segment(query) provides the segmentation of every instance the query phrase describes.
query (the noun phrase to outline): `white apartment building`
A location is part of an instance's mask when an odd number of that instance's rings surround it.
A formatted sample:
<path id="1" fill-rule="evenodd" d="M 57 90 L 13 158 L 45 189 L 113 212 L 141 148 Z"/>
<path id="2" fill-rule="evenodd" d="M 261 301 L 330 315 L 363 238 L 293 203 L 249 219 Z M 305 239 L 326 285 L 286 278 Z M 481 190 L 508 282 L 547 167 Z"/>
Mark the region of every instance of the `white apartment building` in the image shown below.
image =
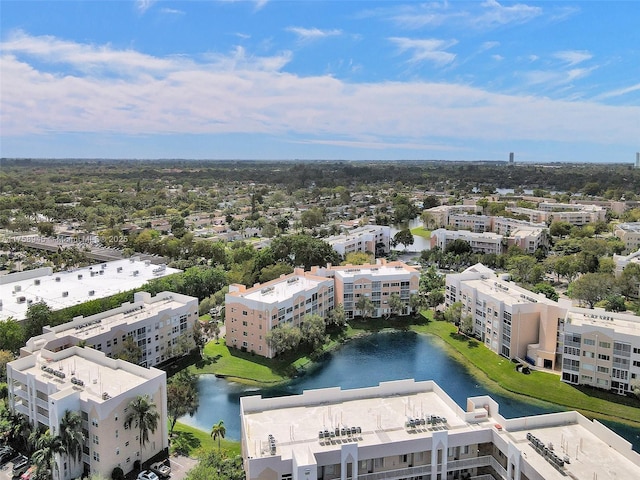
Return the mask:
<path id="1" fill-rule="evenodd" d="M 599 221 L 604 221 L 606 218 L 606 209 L 602 207 L 594 205 L 570 204 L 547 203 L 541 202 L 536 209 L 516 207 L 506 207 L 510 212 L 529 216 L 530 222 L 547 223 L 551 223 L 557 221 L 564 221 L 576 226 L 581 226 Z"/>
<path id="2" fill-rule="evenodd" d="M 377 256 L 383 255 L 390 252 L 391 231 L 389 226 L 381 225 L 367 225 L 348 231 L 346 234 L 331 236 L 324 240 L 338 253 L 344 257 L 347 253 L 362 252 L 369 252 Z"/>
<path id="3" fill-rule="evenodd" d="M 614 235 L 620 239 L 625 245 L 625 249 L 627 253 L 634 252 L 640 249 L 640 222 L 632 222 L 628 223 L 622 223 L 615 226 Z"/>
<path id="4" fill-rule="evenodd" d="M 92 266 L 61 272 L 54 273 L 52 267 L 46 267 L 0 276 L 0 321 L 12 317 L 17 320 L 24 320 L 29 305 L 43 301 L 54 311 L 59 310 L 95 299 L 107 297 L 119 293 L 132 290 L 140 287 L 152 279 L 180 272 L 181 270 L 170 268 L 163 265 L 155 265 L 147 261 L 140 261 L 139 256 L 126 259 L 101 263 Z"/>
<path id="5" fill-rule="evenodd" d="M 631 449 L 631 444 L 597 421 L 590 421 L 577 412 L 565 412 L 507 419 L 499 413 L 499 405 L 489 396 L 468 397 L 465 410 L 459 406 L 433 381 L 400 380 L 382 383 L 375 387 L 347 390 L 332 388 L 306 391 L 301 395 L 271 398 L 257 396 L 241 397 L 240 402 L 243 458 L 247 480 L 417 480 L 474 479 L 549 480 L 609 478 L 627 479 L 640 478 L 640 455 Z"/>
<path id="6" fill-rule="evenodd" d="M 168 438 L 165 372 L 154 368 L 145 368 L 125 361 L 108 358 L 104 353 L 92 349 L 73 346 L 65 348 L 67 340 L 63 337 L 48 341 L 44 339 L 30 339 L 27 346 L 31 353 L 7 364 L 8 404 L 11 410 L 26 415 L 32 424 L 48 427 L 54 435 L 59 432 L 60 422 L 66 411 L 78 412 L 82 419 L 82 430 L 85 438 L 80 462 L 63 455 L 56 458 L 58 479 L 63 480 L 78 478 L 84 473 L 98 473 L 109 479 L 114 468 L 119 466 L 126 474 L 134 469 L 136 461 L 144 462 L 168 447 Z M 155 433 L 149 432 L 149 441 L 140 452 L 139 429 L 133 424 L 130 429 L 124 423 L 131 400 L 148 394 L 160 416 Z"/>
<path id="7" fill-rule="evenodd" d="M 77 345 L 81 342 L 88 347 L 104 352 L 107 357 L 115 357 L 122 348 L 126 338 L 131 336 L 141 350 L 140 365 L 146 367 L 154 366 L 187 353 L 196 347 L 193 337 L 194 324 L 198 319 L 198 298 L 171 292 L 162 292 L 153 297 L 148 292 L 135 292 L 133 303 L 125 303 L 120 307 L 87 317 L 80 316 L 67 323 L 52 327 L 48 326 L 43 328 L 43 334 L 34 338 L 50 341 L 56 338 L 65 339 L 65 346 Z"/>
<path id="8" fill-rule="evenodd" d="M 463 240 L 469 243 L 474 253 L 497 254 L 502 253 L 503 247 L 503 236 L 498 234 L 489 232 L 481 233 L 476 233 L 471 231 L 461 230 L 448 230 L 440 228 L 431 232 L 430 242 L 431 248 L 437 247 L 444 251 L 448 245 L 452 243 L 456 240 Z"/>
<path id="9" fill-rule="evenodd" d="M 428 214 L 427 217 L 429 220 L 425 226 L 427 229 L 444 227 L 451 224 L 451 217 L 457 214 L 467 214 L 472 215 L 482 212 L 482 208 L 475 205 L 441 205 L 425 210 L 424 213 Z"/>
<path id="10" fill-rule="evenodd" d="M 284 323 L 290 323 L 298 327 L 306 314 L 317 314 L 324 318 L 334 305 L 334 283 L 332 279 L 306 272 L 302 269 L 295 269 L 294 273 L 287 275 L 263 284 L 257 284 L 250 289 L 241 284 L 232 284 L 229 288 L 229 293 L 225 295 L 225 311 L 226 345 L 252 352 L 271 359 L 275 354 L 266 340 L 266 335 L 273 328 Z"/>
<path id="11" fill-rule="evenodd" d="M 567 311 L 565 319 L 561 326 L 560 344 L 563 353 L 562 370 L 562 380 L 568 383 L 589 385 L 610 390 L 623 395 L 630 392 L 632 383 L 640 381 L 640 317 L 633 315 L 573 307 Z"/>
<path id="12" fill-rule="evenodd" d="M 364 313 L 356 307 L 361 296 L 372 299 L 374 310 L 372 317 L 379 317 L 393 313 L 389 301 L 392 295 L 398 295 L 403 304 L 401 315 L 409 313 L 409 299 L 411 295 L 418 293 L 420 274 L 416 269 L 400 261 L 388 262 L 384 259 L 377 259 L 376 265 L 359 265 L 312 267 L 312 274 L 333 278 L 335 290 L 335 305 L 342 304 L 347 318 L 351 318 Z"/>
<path id="13" fill-rule="evenodd" d="M 461 273 L 446 275 L 445 303 L 447 307 L 456 302 L 463 302 L 463 315 L 471 315 L 474 323 L 474 335 L 495 353 L 510 358 L 528 359 L 533 364 L 550 369 L 554 369 L 558 360 L 556 351 L 558 324 L 564 319 L 567 308 L 572 304 L 565 300 L 557 302 L 547 299 L 544 295 L 531 292 L 507 280 L 508 276 L 499 276 L 492 270 L 478 263 Z"/>
<path id="14" fill-rule="evenodd" d="M 467 230 L 476 233 L 491 232 L 492 217 L 485 215 L 476 215 L 464 213 L 456 213 L 448 215 L 448 221 L 446 225 L 457 230 Z"/>

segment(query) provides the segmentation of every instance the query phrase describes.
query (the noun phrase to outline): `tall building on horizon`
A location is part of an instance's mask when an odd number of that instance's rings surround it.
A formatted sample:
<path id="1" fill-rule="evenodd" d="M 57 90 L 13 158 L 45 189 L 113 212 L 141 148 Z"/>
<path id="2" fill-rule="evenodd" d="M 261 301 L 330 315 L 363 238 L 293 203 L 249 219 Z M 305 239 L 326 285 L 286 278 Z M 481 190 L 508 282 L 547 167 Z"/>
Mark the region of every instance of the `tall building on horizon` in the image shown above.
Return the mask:
<path id="1" fill-rule="evenodd" d="M 514 152 L 510 152 L 509 157 L 509 163 L 514 163 L 514 155 L 515 157 Z"/>
<path id="2" fill-rule="evenodd" d="M 636 157 L 635 168 L 640 168 L 640 152 L 636 152 Z"/>

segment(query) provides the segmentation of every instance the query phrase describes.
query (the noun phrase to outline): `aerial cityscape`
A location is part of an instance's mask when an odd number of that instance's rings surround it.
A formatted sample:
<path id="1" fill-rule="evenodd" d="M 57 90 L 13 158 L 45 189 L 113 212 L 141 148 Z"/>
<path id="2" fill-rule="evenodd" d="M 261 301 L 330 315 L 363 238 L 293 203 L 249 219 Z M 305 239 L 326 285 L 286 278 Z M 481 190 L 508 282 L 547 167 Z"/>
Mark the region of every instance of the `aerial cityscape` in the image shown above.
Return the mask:
<path id="1" fill-rule="evenodd" d="M 640 142 L 640 13 L 633 2 L 389 1 L 0 1 L 0 480 L 123 480 L 435 480 L 640 479 Z"/>

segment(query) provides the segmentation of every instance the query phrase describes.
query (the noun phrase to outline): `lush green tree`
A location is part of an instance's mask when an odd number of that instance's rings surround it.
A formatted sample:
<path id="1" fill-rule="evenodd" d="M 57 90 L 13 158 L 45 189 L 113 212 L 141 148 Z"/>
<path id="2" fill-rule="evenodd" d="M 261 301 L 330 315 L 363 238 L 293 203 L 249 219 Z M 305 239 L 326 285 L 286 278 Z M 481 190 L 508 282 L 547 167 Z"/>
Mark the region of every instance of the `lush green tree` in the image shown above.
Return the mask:
<path id="1" fill-rule="evenodd" d="M 242 457 L 238 456 L 233 458 L 228 457 L 228 453 L 224 451 L 215 450 L 211 450 L 202 455 L 197 465 L 188 472 L 185 480 L 245 480 L 245 474 L 242 463 Z"/>
<path id="2" fill-rule="evenodd" d="M 167 414 L 170 424 L 170 434 L 172 433 L 176 423 L 179 418 L 187 414 L 193 416 L 199 407 L 199 395 L 197 382 L 198 382 L 197 376 L 191 373 L 187 370 L 182 370 L 170 378 L 167 384 Z"/>
<path id="3" fill-rule="evenodd" d="M 340 256 L 330 245 L 321 239 L 317 239 L 307 235 L 299 234 L 279 237 L 273 239 L 271 246 L 275 261 L 283 261 L 293 266 L 303 266 L 307 271 L 313 266 L 330 264 L 337 265 L 341 262 Z"/>
<path id="4" fill-rule="evenodd" d="M 472 252 L 472 248 L 469 242 L 462 239 L 456 239 L 451 242 L 445 247 L 445 253 L 451 253 L 457 255 L 459 255 Z"/>
<path id="5" fill-rule="evenodd" d="M 423 209 L 426 210 L 440 205 L 440 201 L 437 196 L 431 195 L 427 195 L 423 200 Z"/>
<path id="6" fill-rule="evenodd" d="M 325 339 L 326 324 L 324 319 L 320 316 L 316 314 L 308 314 L 303 317 L 300 327 L 302 337 L 306 343 L 310 344 L 314 350 L 320 347 L 324 343 Z"/>
<path id="7" fill-rule="evenodd" d="M 523 255 L 520 255 L 509 258 L 507 262 L 507 267 L 516 282 L 521 282 L 527 284 L 534 284 L 540 282 L 542 279 L 544 272 L 543 266 L 537 263 L 534 257 Z"/>
<path id="8" fill-rule="evenodd" d="M 211 432 L 211 436 L 215 442 L 216 438 L 218 441 L 219 450 L 220 452 L 221 446 L 221 439 L 225 438 L 226 430 L 224 423 L 221 419 L 217 424 L 213 425 Z"/>
<path id="9" fill-rule="evenodd" d="M 372 253 L 364 252 L 350 252 L 345 255 L 345 260 L 340 265 L 367 265 L 371 264 L 375 262 L 374 256 Z"/>
<path id="10" fill-rule="evenodd" d="M 74 462 L 74 464 L 82 458 L 82 447 L 84 444 L 85 438 L 82 427 L 82 419 L 79 413 L 74 411 L 66 410 L 65 411 L 60 421 L 59 430 L 59 437 L 68 458 Z"/>
<path id="11" fill-rule="evenodd" d="M 129 402 L 128 407 L 128 411 L 126 416 L 124 422 L 126 428 L 138 428 L 139 432 L 139 456 L 142 461 L 142 450 L 149 441 L 149 435 L 155 433 L 159 423 L 160 417 L 155 404 L 149 395 L 139 395 Z"/>
<path id="12" fill-rule="evenodd" d="M 568 222 L 564 221 L 557 221 L 550 224 L 549 233 L 554 237 L 564 237 L 570 234 L 573 225 Z"/>
<path id="13" fill-rule="evenodd" d="M 343 304 L 340 303 L 331 310 L 329 312 L 326 319 L 327 324 L 333 326 L 342 327 L 346 325 L 346 315 Z"/>
<path id="14" fill-rule="evenodd" d="M 55 232 L 54 225 L 52 222 L 38 222 L 37 227 L 39 233 L 43 236 L 53 236 Z"/>
<path id="15" fill-rule="evenodd" d="M 409 229 L 404 229 L 399 231 L 394 235 L 393 240 L 394 245 L 402 244 L 406 247 L 411 245 L 414 243 L 414 239 L 413 235 Z"/>
<path id="16" fill-rule="evenodd" d="M 361 317 L 365 320 L 372 317 L 375 312 L 375 306 L 373 302 L 368 296 L 361 295 L 355 303 L 355 307 L 359 312 Z"/>
<path id="17" fill-rule="evenodd" d="M 49 325 L 51 314 L 51 308 L 43 301 L 31 304 L 28 308 L 25 316 L 24 329 L 26 339 L 42 334 L 42 330 L 44 326 Z"/>
<path id="18" fill-rule="evenodd" d="M 267 342 L 277 355 L 297 347 L 300 343 L 302 339 L 302 334 L 300 328 L 292 325 L 288 323 L 284 323 L 270 330 L 267 334 L 265 338 Z"/>
<path id="19" fill-rule="evenodd" d="M 389 307 L 391 315 L 398 315 L 402 313 L 404 307 L 404 303 L 401 298 L 399 294 L 394 292 L 390 295 L 389 300 Z"/>
<path id="20" fill-rule="evenodd" d="M 320 208 L 315 207 L 304 211 L 301 215 L 300 220 L 303 226 L 310 229 L 318 226 L 323 224 L 326 218 L 324 210 Z"/>
<path id="21" fill-rule="evenodd" d="M 455 325 L 459 325 L 462 317 L 463 310 L 463 306 L 462 302 L 455 302 L 449 306 L 444 312 L 444 317 L 447 322 L 454 323 Z"/>
<path id="22" fill-rule="evenodd" d="M 428 293 L 427 300 L 428 306 L 432 308 L 436 308 L 437 306 L 442 304 L 445 300 L 445 295 L 443 294 L 445 293 L 440 290 L 434 290 Z"/>
<path id="23" fill-rule="evenodd" d="M 409 300 L 409 304 L 411 311 L 415 314 L 419 313 L 422 310 L 427 307 L 427 298 L 426 294 L 417 294 L 415 293 L 410 295 Z"/>
<path id="24" fill-rule="evenodd" d="M 474 328 L 474 324 L 473 317 L 470 315 L 463 315 L 461 318 L 460 323 L 460 327 L 459 329 L 463 334 L 468 336 L 473 334 Z"/>
<path id="25" fill-rule="evenodd" d="M 600 273 L 586 273 L 571 283 L 567 293 L 569 297 L 588 304 L 589 308 L 593 308 L 596 303 L 604 299 L 613 292 L 614 280 L 613 275 Z"/>
<path id="26" fill-rule="evenodd" d="M 272 265 L 266 266 L 260 270 L 260 273 L 257 279 L 259 283 L 265 283 L 278 278 L 282 275 L 286 275 L 293 272 L 293 267 L 286 263 L 282 262 L 278 262 Z"/>
<path id="27" fill-rule="evenodd" d="M 57 471 L 58 467 L 55 461 L 57 455 L 62 455 L 67 453 L 60 437 L 52 434 L 50 430 L 47 430 L 44 435 L 40 435 L 35 444 L 35 451 L 32 456 L 31 460 L 35 466 L 35 478 L 44 480 L 53 478 L 54 470 Z"/>
<path id="28" fill-rule="evenodd" d="M 8 350 L 12 352 L 17 353 L 22 346 L 24 346 L 26 340 L 23 326 L 17 321 L 11 317 L 10 317 L 5 320 L 0 322 L 0 350 Z"/>
<path id="29" fill-rule="evenodd" d="M 610 294 L 605 298 L 604 303 L 605 310 L 609 311 L 618 312 L 623 312 L 627 310 L 624 296 L 617 294 Z"/>
<path id="30" fill-rule="evenodd" d="M 618 284 L 622 294 L 628 297 L 635 298 L 639 297 L 640 277 L 640 264 L 632 262 L 625 266 L 622 273 L 618 279 Z"/>
<path id="31" fill-rule="evenodd" d="M 14 360 L 15 358 L 13 353 L 7 350 L 0 350 L 0 382 L 7 382 L 7 369 L 6 364 Z"/>
<path id="32" fill-rule="evenodd" d="M 552 300 L 557 301 L 559 297 L 558 293 L 552 285 L 546 282 L 538 282 L 531 290 L 536 293 L 540 293 L 544 294 L 547 298 Z"/>

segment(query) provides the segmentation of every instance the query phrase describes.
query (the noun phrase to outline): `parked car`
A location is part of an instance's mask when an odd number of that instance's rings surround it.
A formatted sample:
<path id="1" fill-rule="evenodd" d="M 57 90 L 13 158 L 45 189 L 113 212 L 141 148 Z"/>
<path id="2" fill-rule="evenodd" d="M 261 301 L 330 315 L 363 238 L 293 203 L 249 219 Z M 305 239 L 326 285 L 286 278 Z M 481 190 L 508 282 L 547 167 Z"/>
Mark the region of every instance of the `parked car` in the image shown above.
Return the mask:
<path id="1" fill-rule="evenodd" d="M 15 459 L 14 458 L 13 465 L 13 469 L 12 471 L 13 477 L 17 477 L 21 475 L 26 472 L 30 465 L 29 459 L 25 455 L 21 455 Z"/>
<path id="2" fill-rule="evenodd" d="M 165 464 L 164 462 L 160 461 L 161 462 L 157 462 L 150 465 L 150 470 L 158 475 L 158 476 L 163 477 L 169 477 L 171 473 L 171 467 Z"/>
<path id="3" fill-rule="evenodd" d="M 143 470 L 145 471 L 140 472 L 137 477 L 137 480 L 159 480 L 159 478 L 154 472 L 147 470 Z"/>
<path id="4" fill-rule="evenodd" d="M 0 448 L 0 465 L 3 465 L 16 456 L 16 452 L 12 448 L 8 446 L 3 446 L 5 447 Z"/>

